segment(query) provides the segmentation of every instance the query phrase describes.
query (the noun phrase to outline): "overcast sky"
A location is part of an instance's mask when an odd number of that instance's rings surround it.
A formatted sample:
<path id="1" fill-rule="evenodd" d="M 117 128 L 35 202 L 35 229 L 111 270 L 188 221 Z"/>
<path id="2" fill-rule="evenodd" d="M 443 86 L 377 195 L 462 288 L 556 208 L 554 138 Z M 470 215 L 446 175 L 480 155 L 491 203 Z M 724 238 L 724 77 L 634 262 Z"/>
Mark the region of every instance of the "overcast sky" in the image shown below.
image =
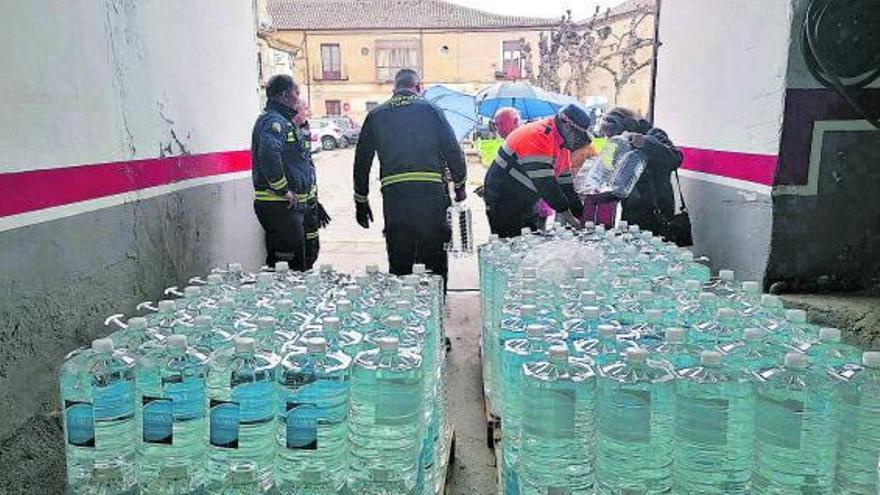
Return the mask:
<path id="1" fill-rule="evenodd" d="M 446 0 L 459 4 L 501 14 L 534 16 L 543 17 L 554 17 L 561 16 L 567 9 L 571 9 L 575 18 L 588 18 L 594 11 L 597 4 L 603 8 L 616 6 L 625 0 Z"/>

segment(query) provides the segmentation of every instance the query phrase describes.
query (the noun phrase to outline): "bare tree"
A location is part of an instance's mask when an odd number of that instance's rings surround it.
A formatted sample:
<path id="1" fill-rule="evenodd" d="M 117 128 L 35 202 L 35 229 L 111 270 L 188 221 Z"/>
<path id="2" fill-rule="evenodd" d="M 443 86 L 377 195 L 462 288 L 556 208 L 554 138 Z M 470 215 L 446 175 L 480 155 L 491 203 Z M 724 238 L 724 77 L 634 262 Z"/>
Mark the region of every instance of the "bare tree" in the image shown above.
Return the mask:
<path id="1" fill-rule="evenodd" d="M 634 82 L 635 75 L 652 64 L 652 54 L 639 56 L 643 48 L 652 46 L 654 42 L 653 36 L 644 37 L 639 34 L 641 26 L 646 20 L 653 17 L 653 12 L 647 6 L 642 6 L 632 13 L 627 27 L 621 34 L 610 33 L 610 52 L 596 60 L 595 67 L 603 70 L 611 76 L 615 90 L 614 95 L 614 102 L 616 103 L 624 87 L 628 84 Z"/>

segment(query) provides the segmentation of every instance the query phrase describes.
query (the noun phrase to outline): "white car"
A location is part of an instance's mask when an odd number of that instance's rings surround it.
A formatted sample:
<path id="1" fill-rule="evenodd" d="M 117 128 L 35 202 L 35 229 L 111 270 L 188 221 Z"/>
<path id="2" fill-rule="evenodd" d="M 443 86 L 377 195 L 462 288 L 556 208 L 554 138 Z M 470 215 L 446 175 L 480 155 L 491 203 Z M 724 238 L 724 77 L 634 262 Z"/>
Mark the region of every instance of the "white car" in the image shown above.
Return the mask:
<path id="1" fill-rule="evenodd" d="M 343 148 L 348 147 L 349 143 L 342 130 L 339 126 L 326 120 L 318 119 L 314 119 L 309 121 L 311 134 L 316 137 L 323 150 L 333 150 L 339 148 Z"/>

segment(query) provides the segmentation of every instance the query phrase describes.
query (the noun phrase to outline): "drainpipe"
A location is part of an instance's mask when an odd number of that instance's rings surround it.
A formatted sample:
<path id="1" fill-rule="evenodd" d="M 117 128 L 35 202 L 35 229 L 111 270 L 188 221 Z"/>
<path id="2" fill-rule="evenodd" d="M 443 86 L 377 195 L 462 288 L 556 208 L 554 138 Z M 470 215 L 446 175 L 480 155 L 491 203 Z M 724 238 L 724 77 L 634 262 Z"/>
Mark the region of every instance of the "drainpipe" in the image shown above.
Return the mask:
<path id="1" fill-rule="evenodd" d="M 658 63 L 658 54 L 661 43 L 659 37 L 660 12 L 662 0 L 655 0 L 654 29 L 652 52 L 652 62 L 651 67 L 652 71 L 650 95 L 649 100 L 649 106 L 647 118 L 649 122 L 654 122 L 654 115 L 656 92 L 657 71 Z"/>

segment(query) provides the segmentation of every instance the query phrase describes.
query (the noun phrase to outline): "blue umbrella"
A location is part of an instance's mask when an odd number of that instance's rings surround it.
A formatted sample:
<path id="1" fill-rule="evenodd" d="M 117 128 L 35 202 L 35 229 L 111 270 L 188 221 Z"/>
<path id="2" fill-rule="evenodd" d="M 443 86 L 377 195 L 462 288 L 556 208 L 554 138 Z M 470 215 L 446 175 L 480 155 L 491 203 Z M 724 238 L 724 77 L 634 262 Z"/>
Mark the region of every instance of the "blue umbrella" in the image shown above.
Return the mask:
<path id="1" fill-rule="evenodd" d="M 446 118 L 450 124 L 459 142 L 460 142 L 476 127 L 478 119 L 475 104 L 475 100 L 474 96 L 453 90 L 441 85 L 435 85 L 425 91 L 423 97 L 432 102 L 443 111 Z"/>
<path id="2" fill-rule="evenodd" d="M 504 107 L 512 107 L 517 109 L 523 119 L 530 120 L 555 114 L 564 104 L 558 97 L 551 93 L 524 81 L 500 82 L 486 88 L 477 93 L 476 100 L 479 114 L 488 117 L 493 117 L 498 109 Z"/>

